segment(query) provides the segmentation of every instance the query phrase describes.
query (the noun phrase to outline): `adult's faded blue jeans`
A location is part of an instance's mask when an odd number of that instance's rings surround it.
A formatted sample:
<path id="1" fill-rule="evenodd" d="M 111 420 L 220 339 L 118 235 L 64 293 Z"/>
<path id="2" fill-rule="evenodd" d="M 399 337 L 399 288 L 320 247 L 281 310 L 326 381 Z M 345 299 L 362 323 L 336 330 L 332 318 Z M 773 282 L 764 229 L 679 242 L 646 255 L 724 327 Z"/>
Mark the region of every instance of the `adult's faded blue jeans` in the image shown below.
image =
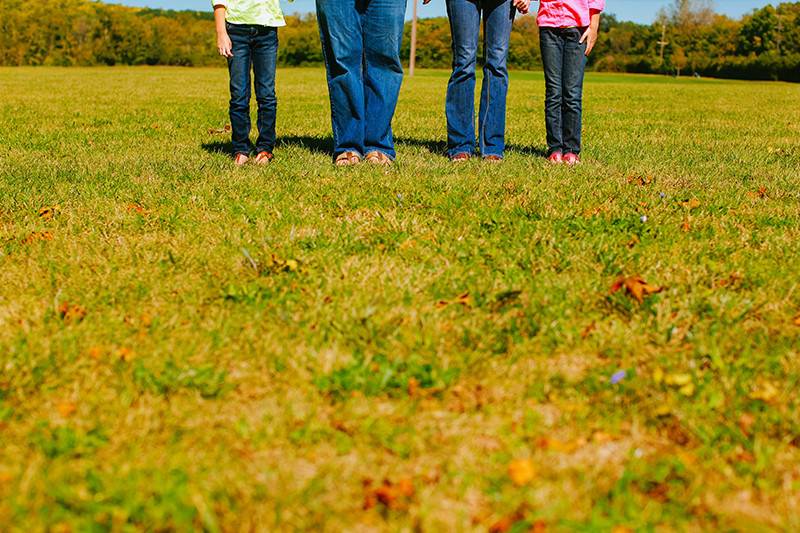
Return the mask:
<path id="1" fill-rule="evenodd" d="M 250 113 L 251 87 L 251 68 L 254 74 L 254 82 L 258 109 L 257 128 L 259 133 L 255 148 L 256 152 L 273 152 L 276 140 L 276 125 L 277 99 L 275 93 L 275 82 L 278 42 L 277 28 L 257 25 L 241 25 L 226 23 L 227 31 L 232 42 L 233 57 L 228 60 L 230 79 L 230 114 L 233 150 L 237 154 L 248 154 L 254 149 L 250 139 L 251 124 Z"/>
<path id="2" fill-rule="evenodd" d="M 484 75 L 481 93 L 478 127 L 478 143 L 482 156 L 503 156 L 505 145 L 506 101 L 509 84 L 507 65 L 510 37 L 515 11 L 511 0 L 447 0 L 446 5 L 451 28 L 453 53 L 452 72 L 447 88 L 446 109 L 448 136 L 448 152 L 450 156 L 462 153 L 472 154 L 475 150 L 476 135 L 475 128 L 475 102 L 476 68 L 481 19 L 484 24 Z"/>
<path id="3" fill-rule="evenodd" d="M 540 32 L 540 41 L 546 87 L 545 106 L 545 115 L 548 150 L 550 154 L 558 152 L 580 154 L 581 150 L 582 106 L 582 97 L 584 76 L 586 61 L 586 43 L 579 43 L 584 30 L 577 28 L 559 28 L 541 27 Z"/>
<path id="4" fill-rule="evenodd" d="M 391 124 L 395 111 L 403 76 L 400 53 L 406 7 L 406 0 L 316 0 L 317 14 L 327 75 L 330 97 L 334 146 L 334 156 L 350 151 L 363 155 L 377 151 L 393 159 L 396 155 Z"/>

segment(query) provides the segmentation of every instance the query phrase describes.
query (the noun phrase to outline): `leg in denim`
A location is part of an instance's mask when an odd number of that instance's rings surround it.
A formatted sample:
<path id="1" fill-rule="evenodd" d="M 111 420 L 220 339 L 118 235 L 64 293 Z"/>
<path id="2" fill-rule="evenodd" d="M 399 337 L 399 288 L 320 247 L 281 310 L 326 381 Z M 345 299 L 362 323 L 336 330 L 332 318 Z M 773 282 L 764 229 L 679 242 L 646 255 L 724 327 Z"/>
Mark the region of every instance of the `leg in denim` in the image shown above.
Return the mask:
<path id="1" fill-rule="evenodd" d="M 228 32 L 232 42 L 233 57 L 228 59 L 228 63 L 230 78 L 230 117 L 232 133 L 232 143 L 234 153 L 248 155 L 252 150 L 252 144 L 249 137 L 251 128 L 250 112 L 251 84 L 250 72 L 252 59 L 251 52 L 251 41 L 252 35 L 251 28 L 247 27 L 228 24 Z"/>
<path id="2" fill-rule="evenodd" d="M 502 157 L 505 149 L 506 102 L 509 83 L 507 64 L 511 31 L 515 14 L 511 0 L 490 0 L 484 4 L 484 77 L 482 87 L 479 117 L 480 149 L 483 157 L 492 155 Z"/>
<path id="3" fill-rule="evenodd" d="M 448 137 L 448 155 L 453 156 L 460 153 L 472 154 L 475 149 L 475 121 L 474 110 L 475 102 L 476 66 L 481 17 L 481 11 L 478 0 L 447 0 L 446 5 L 451 28 L 453 61 L 452 62 L 452 73 L 448 83 L 446 99 L 446 113 Z"/>
<path id="4" fill-rule="evenodd" d="M 276 28 L 258 28 L 258 34 L 254 39 L 252 50 L 252 56 L 255 84 L 255 90 L 258 107 L 258 119 L 257 123 L 259 135 L 256 145 L 256 152 L 273 152 L 276 140 L 276 125 L 277 103 L 275 91 L 275 81 L 278 45 L 278 34 Z"/>
<path id="5" fill-rule="evenodd" d="M 562 112 L 563 80 L 562 75 L 563 71 L 564 43 L 559 30 L 554 28 L 545 28 L 540 28 L 540 43 L 546 87 L 545 104 L 545 116 L 548 150 L 550 154 L 564 151 Z"/>
<path id="6" fill-rule="evenodd" d="M 362 18 L 364 57 L 364 97 L 365 101 L 364 148 L 366 153 L 378 151 L 394 159 L 396 155 L 391 124 L 396 108 L 403 77 L 403 70 L 400 58 L 400 48 L 402 40 L 406 5 L 405 0 L 367 0 L 364 4 Z"/>
<path id="7" fill-rule="evenodd" d="M 575 27 L 564 31 L 564 49 L 562 79 L 562 89 L 563 99 L 562 108 L 563 148 L 565 153 L 573 153 L 577 155 L 581 153 L 582 101 L 583 85 L 586 60 L 586 43 L 579 42 L 583 32 Z"/>
<path id="8" fill-rule="evenodd" d="M 364 155 L 364 138 L 365 102 L 363 80 L 363 63 L 364 59 L 362 21 L 362 17 L 356 5 L 356 0 L 317 0 L 316 5 L 323 52 L 325 60 L 330 99 L 335 156 L 347 151 L 353 151 Z"/>

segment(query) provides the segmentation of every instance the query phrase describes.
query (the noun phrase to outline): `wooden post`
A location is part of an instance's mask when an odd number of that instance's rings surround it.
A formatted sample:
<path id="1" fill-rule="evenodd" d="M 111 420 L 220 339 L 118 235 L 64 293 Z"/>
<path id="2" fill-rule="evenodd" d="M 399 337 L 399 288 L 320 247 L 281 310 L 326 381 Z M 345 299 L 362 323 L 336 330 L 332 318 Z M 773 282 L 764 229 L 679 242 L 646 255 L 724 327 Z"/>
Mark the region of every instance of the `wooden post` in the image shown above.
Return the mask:
<path id="1" fill-rule="evenodd" d="M 662 35 L 661 40 L 656 43 L 660 46 L 660 65 L 663 66 L 664 60 L 664 55 L 665 47 L 669 44 L 666 40 L 666 24 L 662 22 Z"/>
<path id="2" fill-rule="evenodd" d="M 413 6 L 412 25 L 411 34 L 410 53 L 409 64 L 409 76 L 414 76 L 416 59 L 417 39 L 417 4 L 418 0 L 413 0 Z"/>

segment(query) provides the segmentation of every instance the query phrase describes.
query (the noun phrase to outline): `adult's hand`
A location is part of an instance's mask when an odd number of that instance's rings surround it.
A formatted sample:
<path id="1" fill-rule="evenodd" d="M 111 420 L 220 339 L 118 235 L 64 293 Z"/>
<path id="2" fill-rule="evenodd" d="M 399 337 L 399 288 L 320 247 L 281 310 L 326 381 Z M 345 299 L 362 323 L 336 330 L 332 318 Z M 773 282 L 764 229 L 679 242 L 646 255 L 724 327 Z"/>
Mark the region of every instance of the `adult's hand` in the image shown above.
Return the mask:
<path id="1" fill-rule="evenodd" d="M 514 6 L 520 14 L 524 15 L 528 14 L 530 7 L 531 0 L 514 0 L 513 3 Z"/>

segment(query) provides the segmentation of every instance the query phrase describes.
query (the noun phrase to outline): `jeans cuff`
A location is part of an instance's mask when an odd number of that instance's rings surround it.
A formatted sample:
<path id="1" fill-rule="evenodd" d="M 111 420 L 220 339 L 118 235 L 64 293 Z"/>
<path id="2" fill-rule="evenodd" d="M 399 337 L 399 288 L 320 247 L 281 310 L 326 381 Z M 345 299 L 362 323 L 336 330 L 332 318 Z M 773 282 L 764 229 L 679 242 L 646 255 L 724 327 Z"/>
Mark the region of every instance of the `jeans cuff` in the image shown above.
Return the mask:
<path id="1" fill-rule="evenodd" d="M 452 157 L 459 154 L 465 153 L 471 156 L 475 155 L 475 149 L 470 147 L 459 147 L 457 148 L 449 148 L 447 152 L 448 157 Z"/>
<path id="2" fill-rule="evenodd" d="M 351 152 L 356 154 L 362 159 L 364 158 L 364 154 L 359 150 L 350 148 L 341 148 L 339 149 L 334 151 L 334 155 L 333 153 L 334 158 L 335 158 L 347 152 Z"/>

